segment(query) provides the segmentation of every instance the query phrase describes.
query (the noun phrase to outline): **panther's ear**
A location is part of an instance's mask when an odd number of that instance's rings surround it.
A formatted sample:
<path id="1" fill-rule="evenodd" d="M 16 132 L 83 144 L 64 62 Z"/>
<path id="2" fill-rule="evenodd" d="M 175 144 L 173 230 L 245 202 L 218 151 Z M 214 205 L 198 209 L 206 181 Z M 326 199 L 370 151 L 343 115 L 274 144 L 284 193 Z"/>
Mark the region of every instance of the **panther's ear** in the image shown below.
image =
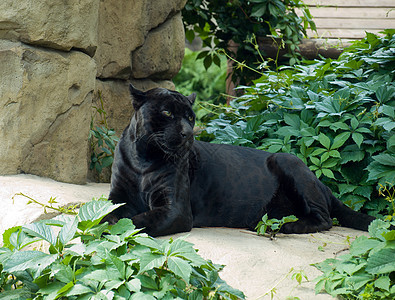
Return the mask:
<path id="1" fill-rule="evenodd" d="M 146 99 L 146 93 L 137 89 L 131 84 L 129 85 L 129 89 L 132 99 L 132 104 L 135 110 L 139 109 L 142 106 Z"/>
<path id="2" fill-rule="evenodd" d="M 189 101 L 191 105 L 193 105 L 195 101 L 196 97 L 196 93 L 192 93 L 191 95 L 187 96 L 187 98 Z"/>

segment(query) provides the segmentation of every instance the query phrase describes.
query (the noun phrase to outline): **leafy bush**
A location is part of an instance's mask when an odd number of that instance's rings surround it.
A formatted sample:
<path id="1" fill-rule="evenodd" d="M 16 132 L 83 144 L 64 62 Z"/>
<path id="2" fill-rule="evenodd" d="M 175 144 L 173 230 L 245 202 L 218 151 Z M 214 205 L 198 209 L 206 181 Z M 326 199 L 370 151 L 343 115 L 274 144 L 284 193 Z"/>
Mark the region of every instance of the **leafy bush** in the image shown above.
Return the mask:
<path id="1" fill-rule="evenodd" d="M 258 223 L 255 229 L 256 230 L 258 235 L 263 235 L 266 233 L 270 233 L 270 239 L 274 238 L 278 232 L 280 232 L 281 228 L 284 224 L 292 222 L 296 222 L 298 219 L 296 216 L 292 215 L 284 217 L 280 220 L 274 218 L 270 219 L 269 219 L 267 214 L 265 214 L 262 218 L 262 220 L 258 222 Z"/>
<path id="2" fill-rule="evenodd" d="M 77 215 L 72 216 L 62 215 L 53 219 L 8 229 L 3 235 L 4 247 L 0 248 L 0 286 L 1 298 L 14 299 L 165 299 L 244 299 L 243 293 L 228 286 L 217 274 L 221 267 L 201 258 L 189 243 L 182 239 L 157 240 L 139 232 L 129 219 L 123 219 L 111 227 L 106 223 L 100 225 L 100 220 L 107 214 L 119 206 L 103 200 L 94 200 L 82 206 Z M 49 245 L 49 252 L 34 250 L 22 250 L 36 241 L 46 241 Z M 53 229 L 54 225 L 60 229 L 56 235 Z"/>
<path id="3" fill-rule="evenodd" d="M 370 33 L 361 41 L 356 42 L 344 51 L 337 61 L 331 59 L 308 61 L 301 65 L 281 68 L 278 72 L 270 71 L 265 73 L 250 87 L 240 87 L 246 93 L 232 102 L 230 107 L 223 106 L 219 117 L 210 121 L 199 139 L 210 141 L 247 146 L 274 152 L 286 152 L 294 154 L 304 161 L 315 174 L 344 202 L 355 210 L 363 208 L 375 215 L 381 213 L 391 213 L 393 208 L 378 192 L 378 184 L 393 188 L 395 181 L 395 72 L 393 67 L 395 63 L 395 30 L 385 30 L 386 37 L 379 37 Z"/>
<path id="4" fill-rule="evenodd" d="M 177 91 L 185 95 L 189 95 L 195 92 L 198 95 L 194 106 L 194 110 L 198 121 L 203 119 L 210 113 L 199 104 L 202 102 L 216 104 L 225 103 L 226 100 L 224 96 L 226 89 L 226 58 L 224 55 L 218 56 L 222 62 L 221 67 L 216 66 L 207 70 L 204 67 L 201 63 L 196 60 L 198 53 L 185 48 L 185 54 L 180 72 L 172 79 L 174 83 Z"/>
<path id="5" fill-rule="evenodd" d="M 244 41 L 251 39 L 253 35 L 260 37 L 264 37 L 269 36 L 279 38 L 287 45 L 288 55 L 291 64 L 295 63 L 299 58 L 298 49 L 298 45 L 306 32 L 308 25 L 315 30 L 315 26 L 308 8 L 301 0 L 240 0 L 234 1 L 208 0 L 188 0 L 182 12 L 184 24 L 186 29 L 186 36 L 191 42 L 197 34 L 203 41 L 204 46 L 211 50 L 203 49 L 197 58 L 203 59 L 204 66 L 207 68 L 213 64 L 220 65 L 220 60 L 218 56 L 217 50 L 222 49 L 233 52 L 231 55 L 240 61 L 245 61 L 249 65 L 253 65 L 258 59 L 257 53 L 253 47 Z M 236 51 L 229 48 L 230 41 L 239 44 Z M 299 9 L 303 13 L 302 17 L 297 15 L 295 9 Z M 246 74 L 236 71 L 239 78 Z"/>
<path id="6" fill-rule="evenodd" d="M 182 66 L 178 74 L 172 79 L 175 85 L 177 90 L 184 95 L 188 95 L 194 92 L 197 93 L 197 98 L 203 101 L 212 101 L 215 103 L 226 102 L 221 100 L 221 96 L 225 93 L 226 67 L 226 58 L 224 55 L 220 55 L 220 59 L 225 66 L 221 68 L 217 67 L 205 70 L 204 66 L 195 60 L 199 54 L 186 48 Z"/>
<path id="7" fill-rule="evenodd" d="M 106 112 L 104 109 L 104 105 L 100 90 L 99 90 L 98 96 L 100 103 L 100 107 L 93 107 L 96 111 L 100 118 L 99 123 L 100 126 L 93 126 L 94 118 L 92 117 L 89 136 L 89 139 L 91 143 L 91 157 L 90 168 L 91 170 L 95 169 L 100 174 L 104 168 L 111 167 L 114 157 L 114 153 L 116 145 L 119 139 L 114 130 L 109 128 L 106 117 Z"/>
<path id="8" fill-rule="evenodd" d="M 334 297 L 341 296 L 347 299 L 395 299 L 395 230 L 389 230 L 390 222 L 385 222 L 381 220 L 374 220 L 369 227 L 370 237 L 360 236 L 351 244 L 350 253 L 342 256 L 337 259 L 329 259 L 314 265 L 324 273 L 317 278 L 316 293 L 324 291 Z M 395 226 L 395 221 L 391 223 Z"/>

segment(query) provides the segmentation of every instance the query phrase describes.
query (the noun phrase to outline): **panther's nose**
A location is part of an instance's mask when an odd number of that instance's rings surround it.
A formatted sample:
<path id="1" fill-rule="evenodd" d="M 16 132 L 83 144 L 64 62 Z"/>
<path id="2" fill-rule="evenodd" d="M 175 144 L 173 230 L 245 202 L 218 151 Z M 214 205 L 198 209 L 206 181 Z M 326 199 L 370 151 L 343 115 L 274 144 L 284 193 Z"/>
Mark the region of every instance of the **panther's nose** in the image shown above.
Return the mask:
<path id="1" fill-rule="evenodd" d="M 183 139 L 187 137 L 187 134 L 185 132 L 181 131 L 180 134 Z"/>

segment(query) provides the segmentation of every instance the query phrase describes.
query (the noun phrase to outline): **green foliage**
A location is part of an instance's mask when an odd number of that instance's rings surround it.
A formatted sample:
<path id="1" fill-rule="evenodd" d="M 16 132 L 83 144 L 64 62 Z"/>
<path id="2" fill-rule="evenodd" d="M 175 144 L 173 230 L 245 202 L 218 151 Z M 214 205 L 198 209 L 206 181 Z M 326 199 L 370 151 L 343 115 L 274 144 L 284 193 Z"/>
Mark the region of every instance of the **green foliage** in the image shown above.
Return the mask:
<path id="1" fill-rule="evenodd" d="M 116 225 L 100 224 L 101 218 L 121 205 L 113 205 L 110 201 L 94 200 L 82 206 L 77 215 L 62 215 L 53 219 L 8 229 L 3 235 L 4 247 L 0 248 L 0 286 L 1 298 L 14 299 L 244 299 L 243 293 L 228 286 L 217 274 L 221 267 L 201 258 L 189 242 L 182 239 L 157 240 L 139 232 L 129 219 L 122 219 Z M 49 251 L 25 250 L 25 247 L 37 241 L 45 241 L 49 246 Z M 60 228 L 56 232 L 53 227 Z"/>
<path id="2" fill-rule="evenodd" d="M 214 111 L 220 116 L 210 121 L 200 137 L 202 140 L 253 147 L 271 152 L 285 152 L 294 154 L 304 161 L 315 174 L 344 202 L 355 210 L 363 208 L 375 215 L 380 213 L 392 214 L 394 209 L 377 192 L 378 183 L 384 186 L 393 186 L 395 182 L 395 70 L 395 41 L 394 30 L 385 30 L 386 37 L 379 37 L 370 33 L 361 41 L 356 42 L 344 51 L 337 61 L 330 59 L 310 61 L 291 67 L 283 67 L 279 72 L 267 71 L 249 87 L 241 86 L 245 94 L 232 102 L 229 107 L 224 106 Z"/>
<path id="3" fill-rule="evenodd" d="M 270 233 L 270 238 L 273 239 L 277 233 L 281 230 L 281 228 L 284 224 L 292 222 L 296 222 L 298 219 L 297 217 L 293 215 L 284 217 L 280 220 L 274 218 L 270 219 L 269 219 L 267 214 L 265 214 L 262 218 L 262 219 L 257 225 L 255 229 L 257 231 L 258 235 L 263 235 L 266 233 Z"/>
<path id="4" fill-rule="evenodd" d="M 316 293 L 323 291 L 335 297 L 341 296 L 347 299 L 395 299 L 395 230 L 389 230 L 390 221 L 374 220 L 369 227 L 369 233 L 370 237 L 362 236 L 358 237 L 351 245 L 349 254 L 341 256 L 337 259 L 328 259 L 314 266 L 324 273 L 316 279 Z M 394 220 L 391 225 L 395 225 Z"/>
<path id="5" fill-rule="evenodd" d="M 204 65 L 207 69 L 213 64 L 220 66 L 220 61 L 217 50 L 222 49 L 232 52 L 232 56 L 239 61 L 244 61 L 251 66 L 259 59 L 255 48 L 244 41 L 249 40 L 254 36 L 263 37 L 269 36 L 280 39 L 279 45 L 286 44 L 291 65 L 297 62 L 299 57 L 297 50 L 302 37 L 306 35 L 308 24 L 315 31 L 315 26 L 308 8 L 301 0 L 239 0 L 233 1 L 209 0 L 189 0 L 183 10 L 183 19 L 186 30 L 186 36 L 191 42 L 197 34 L 203 41 L 203 45 L 211 50 L 203 49 L 197 58 L 202 59 Z M 228 47 L 231 41 L 239 45 L 236 52 Z M 299 17 L 294 9 L 302 10 L 303 16 Z M 240 78 L 242 74 L 238 72 L 236 77 Z"/>
<path id="6" fill-rule="evenodd" d="M 226 59 L 224 55 L 219 56 L 222 68 L 217 66 L 206 70 L 202 64 L 196 61 L 198 53 L 185 48 L 185 54 L 180 72 L 172 79 L 174 83 L 177 91 L 185 95 L 189 95 L 195 92 L 197 96 L 194 107 L 194 112 L 195 110 L 197 120 L 199 121 L 205 118 L 209 113 L 205 108 L 200 105 L 201 102 L 216 104 L 225 103 L 226 100 L 224 96 L 226 90 L 225 86 L 226 76 Z"/>
<path id="7" fill-rule="evenodd" d="M 91 157 L 90 168 L 91 170 L 96 169 L 100 174 L 103 169 L 112 165 L 116 145 L 119 140 L 114 130 L 109 128 L 107 123 L 106 114 L 102 97 L 99 90 L 98 96 L 100 103 L 100 107 L 93 107 L 96 111 L 100 118 L 99 122 L 100 126 L 93 126 L 94 118 L 92 118 L 90 131 L 89 138 L 91 142 Z"/>

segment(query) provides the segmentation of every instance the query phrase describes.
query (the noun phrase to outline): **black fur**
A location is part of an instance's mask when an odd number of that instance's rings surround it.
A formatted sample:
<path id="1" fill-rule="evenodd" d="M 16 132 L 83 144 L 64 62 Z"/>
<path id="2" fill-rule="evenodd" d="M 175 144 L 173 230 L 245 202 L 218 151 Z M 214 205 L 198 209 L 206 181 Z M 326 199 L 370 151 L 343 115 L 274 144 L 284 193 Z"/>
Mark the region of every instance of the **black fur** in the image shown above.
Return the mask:
<path id="1" fill-rule="evenodd" d="M 293 214 L 299 218 L 298 222 L 285 224 L 282 231 L 286 233 L 304 233 L 326 230 L 332 227 L 332 218 L 336 217 L 343 226 L 365 230 L 374 218 L 354 211 L 342 204 L 315 176 L 303 162 L 293 155 L 280 153 L 274 154 L 254 149 L 228 145 L 212 144 L 193 140 L 194 113 L 191 108 L 196 95 L 186 97 L 176 92 L 158 88 L 144 93 L 130 86 L 135 112 L 128 127 L 124 131 L 118 144 L 112 169 L 111 188 L 109 198 L 115 203 L 127 203 L 104 219 L 112 224 L 121 218 L 131 218 L 137 227 L 142 228 L 151 235 L 156 236 L 188 231 L 193 227 L 203 227 L 218 226 L 254 229 L 264 214 L 268 213 L 269 218 L 279 218 Z"/>

